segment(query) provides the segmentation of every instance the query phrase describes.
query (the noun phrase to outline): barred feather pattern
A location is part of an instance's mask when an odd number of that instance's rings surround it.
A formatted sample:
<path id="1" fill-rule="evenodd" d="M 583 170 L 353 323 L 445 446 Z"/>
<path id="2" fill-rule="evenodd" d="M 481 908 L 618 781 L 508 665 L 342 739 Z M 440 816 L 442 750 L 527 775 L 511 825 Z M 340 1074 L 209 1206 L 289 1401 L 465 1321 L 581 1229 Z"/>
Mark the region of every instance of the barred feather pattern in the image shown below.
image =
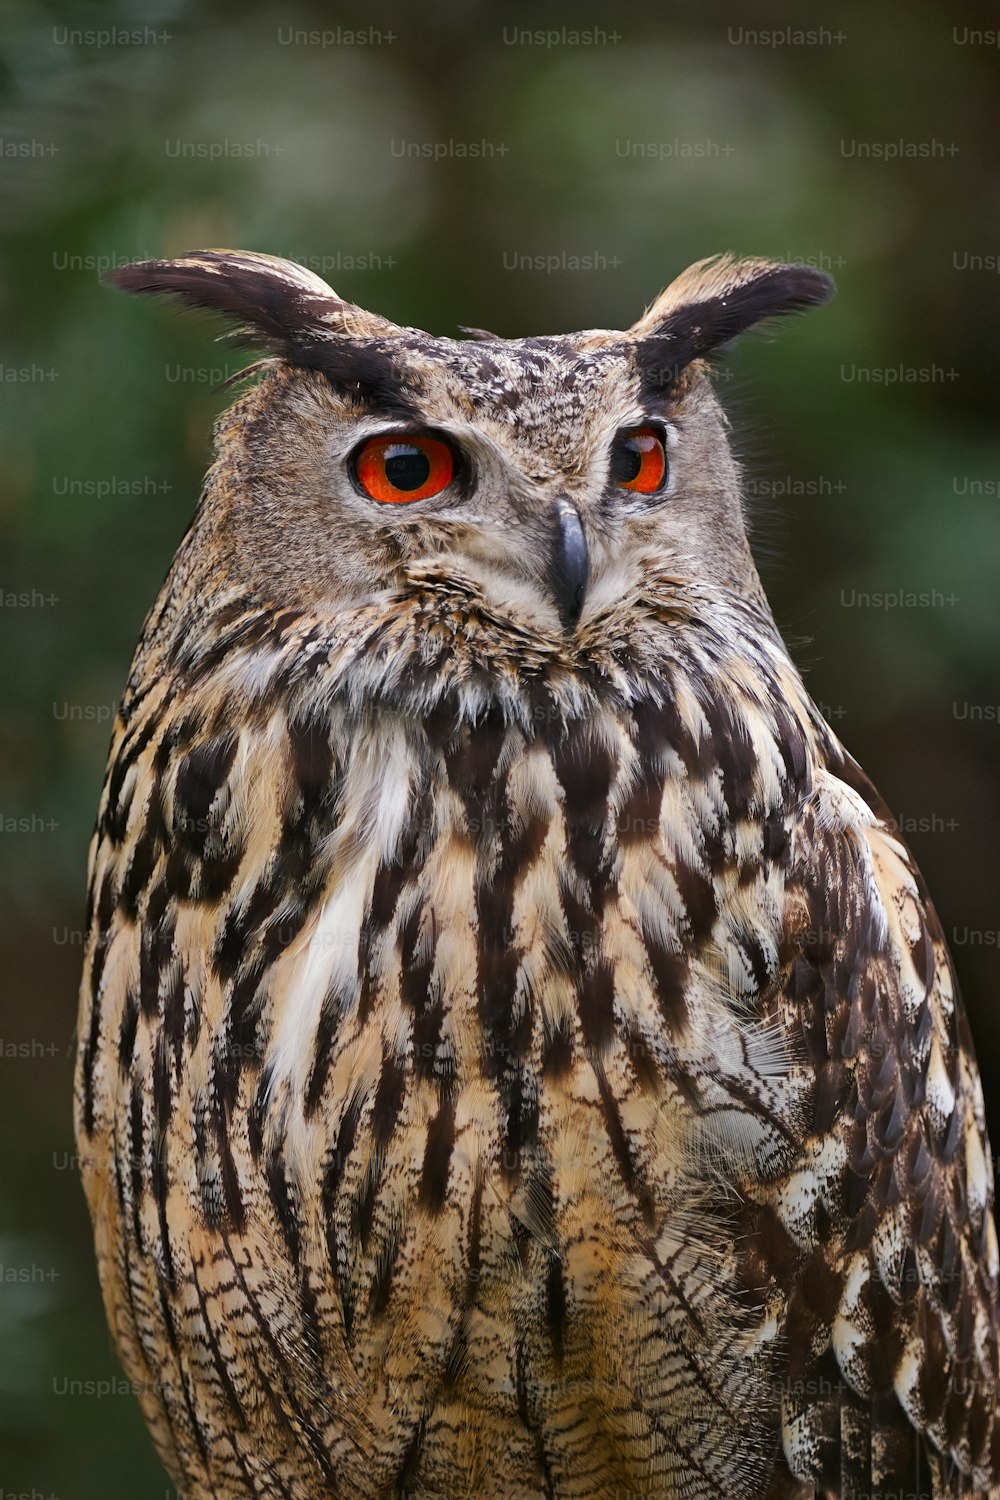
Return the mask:
<path id="1" fill-rule="evenodd" d="M 115 732 L 91 859 L 91 911 L 76 1080 L 78 1130 L 109 1320 L 164 1462 L 186 1497 L 475 1496 L 996 1496 L 997 1259 L 991 1162 L 972 1047 L 936 914 L 883 805 L 814 709 L 769 620 L 753 602 L 659 584 L 618 604 L 573 637 L 498 633 L 484 608 L 426 576 L 390 608 L 359 609 L 339 622 L 226 591 L 198 601 L 182 558 L 146 628 Z"/>

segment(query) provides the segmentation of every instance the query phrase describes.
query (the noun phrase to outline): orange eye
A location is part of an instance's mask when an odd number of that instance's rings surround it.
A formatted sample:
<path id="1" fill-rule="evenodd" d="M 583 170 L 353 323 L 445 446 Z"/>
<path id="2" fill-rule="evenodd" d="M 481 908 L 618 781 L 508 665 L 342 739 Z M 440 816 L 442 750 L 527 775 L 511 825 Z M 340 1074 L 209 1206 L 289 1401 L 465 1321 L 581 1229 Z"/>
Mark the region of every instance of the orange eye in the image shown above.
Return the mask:
<path id="1" fill-rule="evenodd" d="M 430 436 L 414 434 L 388 435 L 372 438 L 362 446 L 355 463 L 356 477 L 363 490 L 374 499 L 383 503 L 407 503 L 433 496 L 444 490 L 454 477 L 455 463 L 453 453 L 445 442 Z"/>
<path id="2" fill-rule="evenodd" d="M 620 433 L 612 450 L 611 474 L 614 481 L 621 487 L 631 491 L 648 494 L 663 488 L 667 473 L 667 459 L 663 441 L 657 430 L 651 427 L 640 427 Z"/>

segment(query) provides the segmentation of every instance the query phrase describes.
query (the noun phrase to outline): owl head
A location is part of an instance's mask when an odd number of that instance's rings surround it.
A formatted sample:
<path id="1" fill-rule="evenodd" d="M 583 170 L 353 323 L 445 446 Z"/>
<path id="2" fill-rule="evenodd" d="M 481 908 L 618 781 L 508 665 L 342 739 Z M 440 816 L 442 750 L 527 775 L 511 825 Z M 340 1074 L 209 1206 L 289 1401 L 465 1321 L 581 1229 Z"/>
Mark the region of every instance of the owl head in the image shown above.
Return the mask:
<path id="1" fill-rule="evenodd" d="M 564 660 L 670 606 L 706 609 L 735 597 L 765 605 L 746 538 L 738 475 L 704 358 L 759 321 L 822 303 L 834 292 L 830 277 L 810 267 L 721 257 L 696 263 L 668 287 L 631 328 L 508 340 L 474 329 L 464 340 L 431 336 L 351 305 L 299 264 L 250 253 L 214 249 L 116 268 L 110 279 L 124 291 L 171 295 L 186 305 L 224 315 L 240 339 L 268 356 L 250 368 L 261 378 L 219 422 L 217 459 L 182 557 L 202 599 L 237 592 L 264 608 L 304 610 L 327 620 L 334 633 L 348 620 L 418 610 L 420 620 L 451 631 L 455 650 L 475 649 L 462 622 L 487 621 L 493 650 L 522 660 L 527 643 Z"/>

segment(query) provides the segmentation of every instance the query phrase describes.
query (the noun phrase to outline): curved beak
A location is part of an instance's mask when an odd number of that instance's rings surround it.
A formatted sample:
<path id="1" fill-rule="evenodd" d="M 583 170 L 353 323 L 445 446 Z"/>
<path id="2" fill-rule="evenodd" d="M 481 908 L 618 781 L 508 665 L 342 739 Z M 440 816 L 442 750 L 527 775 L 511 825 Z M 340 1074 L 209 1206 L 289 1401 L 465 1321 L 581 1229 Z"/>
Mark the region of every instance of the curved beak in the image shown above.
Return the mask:
<path id="1" fill-rule="evenodd" d="M 556 505 L 555 527 L 549 564 L 549 581 L 563 627 L 568 632 L 574 629 L 580 618 L 584 604 L 589 573 L 589 552 L 579 513 L 568 501 L 560 499 Z"/>

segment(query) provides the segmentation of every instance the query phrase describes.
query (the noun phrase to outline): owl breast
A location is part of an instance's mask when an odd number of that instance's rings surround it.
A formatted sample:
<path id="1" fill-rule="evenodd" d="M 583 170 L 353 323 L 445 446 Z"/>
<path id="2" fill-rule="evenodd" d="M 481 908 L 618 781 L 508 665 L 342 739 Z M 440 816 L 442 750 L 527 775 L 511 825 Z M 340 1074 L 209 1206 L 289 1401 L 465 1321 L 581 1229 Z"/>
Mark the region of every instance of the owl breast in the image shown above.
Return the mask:
<path id="1" fill-rule="evenodd" d="M 97 1005 L 84 1051 L 82 1115 L 111 1158 L 92 1165 L 90 1192 L 115 1208 L 98 1246 L 114 1328 L 167 1463 L 195 1494 L 279 1494 L 288 1477 L 317 1500 L 345 1482 L 357 1494 L 673 1494 L 762 1493 L 778 1444 L 779 1417 L 771 1367 L 781 1304 L 737 1256 L 754 1187 L 786 1166 L 806 1128 L 812 1075 L 768 986 L 782 960 L 788 816 L 807 789 L 806 753 L 792 717 L 696 694 L 679 673 L 668 691 L 572 717 L 486 710 L 470 721 L 448 705 L 427 716 L 278 713 L 240 732 L 190 715 L 156 740 L 138 722 L 120 732 L 93 869 L 101 927 L 90 974 Z"/>
<path id="2" fill-rule="evenodd" d="M 329 870 L 322 900 L 274 966 L 266 987 L 272 1017 L 263 1070 L 233 1121 L 238 1135 L 262 1119 L 260 1155 L 268 1190 L 259 1215 L 275 1237 L 293 1232 L 301 1272 L 325 1291 L 322 1342 L 341 1379 L 359 1385 L 357 1444 L 368 1421 L 381 1435 L 386 1487 L 406 1457 L 411 1488 L 488 1493 L 498 1446 L 505 1455 L 504 1484 L 543 1494 L 554 1473 L 590 1488 L 634 1483 L 670 1495 L 743 1472 L 751 1494 L 770 1458 L 766 1433 L 776 1431 L 767 1379 L 775 1309 L 749 1296 L 733 1254 L 734 1202 L 722 1183 L 777 1171 L 802 1125 L 809 1083 L 774 1015 L 752 1001 L 777 966 L 784 903 L 779 830 L 790 780 L 777 748 L 743 790 L 755 805 L 734 826 L 723 768 L 707 771 L 697 745 L 710 729 L 695 698 L 640 709 L 537 730 L 490 717 L 463 726 L 445 711 L 419 729 L 383 722 L 356 736 L 317 846 Z"/>

